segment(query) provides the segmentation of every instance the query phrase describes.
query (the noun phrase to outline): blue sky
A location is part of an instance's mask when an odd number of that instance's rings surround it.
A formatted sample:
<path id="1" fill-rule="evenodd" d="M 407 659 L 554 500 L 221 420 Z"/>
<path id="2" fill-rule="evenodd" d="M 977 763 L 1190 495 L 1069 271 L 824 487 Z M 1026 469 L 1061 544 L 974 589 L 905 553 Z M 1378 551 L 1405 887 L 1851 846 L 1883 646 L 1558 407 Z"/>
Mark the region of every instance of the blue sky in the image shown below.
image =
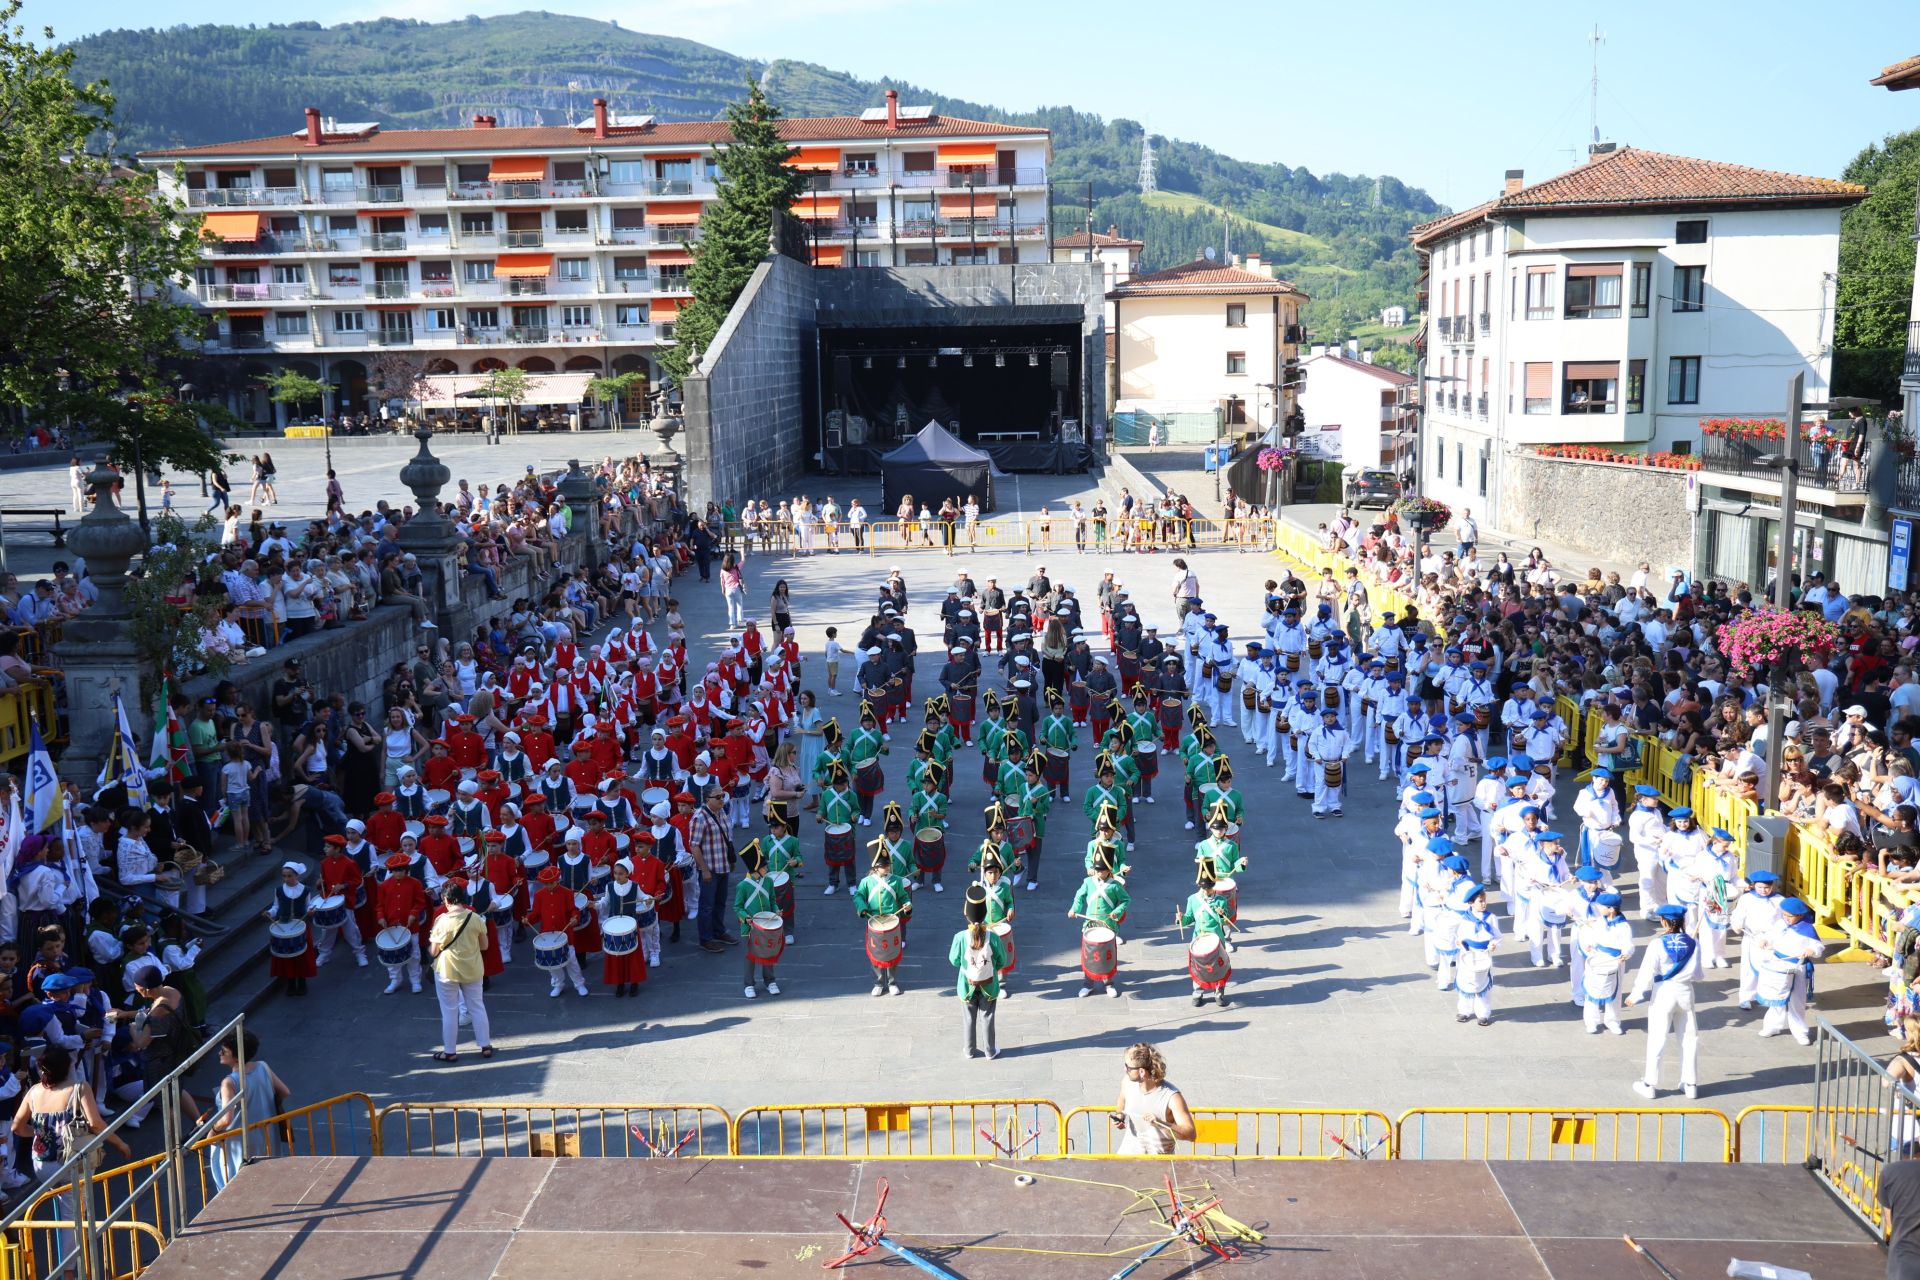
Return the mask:
<path id="1" fill-rule="evenodd" d="M 1142 119 L 1156 133 L 1202 142 L 1238 158 L 1357 173 L 1392 173 L 1458 208 L 1492 195 L 1507 167 L 1541 178 L 1570 166 L 1588 131 L 1590 50 L 1585 37 L 1597 19 L 1604 33 L 1598 117 L 1603 138 L 1661 150 L 1817 175 L 1835 175 L 1861 147 L 1890 133 L 1920 126 L 1920 92 L 1892 94 L 1865 83 L 1883 65 L 1920 51 L 1912 0 L 1846 0 L 1825 6 L 1782 0 L 1617 0 L 1589 9 L 1494 0 L 1472 5 L 1286 3 L 1178 6 L 1135 0 L 980 8 L 827 0 L 791 5 L 759 0 L 686 0 L 644 8 L 616 0 L 545 0 L 545 7 L 699 41 L 751 58 L 797 58 L 872 78 L 889 76 L 1013 110 L 1067 104 L 1103 115 Z M 93 0 L 77 9 L 51 0 L 27 0 L 22 16 L 30 30 L 51 23 L 60 39 L 117 26 L 254 21 L 261 11 L 255 0 Z M 339 21 L 398 15 L 436 21 L 534 8 L 524 0 L 336 0 L 325 12 Z"/>

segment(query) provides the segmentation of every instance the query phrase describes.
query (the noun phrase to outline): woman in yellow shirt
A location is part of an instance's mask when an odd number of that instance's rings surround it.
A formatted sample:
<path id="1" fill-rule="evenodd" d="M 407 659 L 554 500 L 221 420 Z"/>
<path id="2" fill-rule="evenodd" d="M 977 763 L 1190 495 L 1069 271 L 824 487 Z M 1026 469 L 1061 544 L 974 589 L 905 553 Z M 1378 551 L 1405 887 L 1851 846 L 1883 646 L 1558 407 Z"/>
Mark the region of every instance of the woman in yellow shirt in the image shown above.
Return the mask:
<path id="1" fill-rule="evenodd" d="M 448 881 L 444 891 L 445 912 L 433 924 L 429 947 L 441 1013 L 443 1048 L 434 1054 L 435 1061 L 455 1063 L 460 1011 L 464 1003 L 482 1059 L 493 1057 L 488 1016 L 484 1002 L 484 968 L 482 956 L 487 931 L 486 922 L 470 909 L 465 882 L 457 878 Z"/>

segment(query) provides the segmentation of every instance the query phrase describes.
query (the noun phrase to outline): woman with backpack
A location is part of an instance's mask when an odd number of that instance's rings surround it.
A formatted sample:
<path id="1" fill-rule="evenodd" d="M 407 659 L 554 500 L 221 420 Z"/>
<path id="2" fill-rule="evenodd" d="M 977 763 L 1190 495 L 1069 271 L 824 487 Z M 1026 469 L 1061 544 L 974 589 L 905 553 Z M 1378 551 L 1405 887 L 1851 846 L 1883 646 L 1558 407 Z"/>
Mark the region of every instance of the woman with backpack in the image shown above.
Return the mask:
<path id="1" fill-rule="evenodd" d="M 998 1058 L 995 1016 L 1000 990 L 1000 973 L 1010 962 L 1002 937 L 987 930 L 987 891 L 977 882 L 969 887 L 964 909 L 967 926 L 955 934 L 950 946 L 949 959 L 958 972 L 957 992 L 967 1010 L 966 1055 L 970 1058 L 982 1057 L 977 1035 L 979 1024 L 984 1021 L 986 1058 Z"/>

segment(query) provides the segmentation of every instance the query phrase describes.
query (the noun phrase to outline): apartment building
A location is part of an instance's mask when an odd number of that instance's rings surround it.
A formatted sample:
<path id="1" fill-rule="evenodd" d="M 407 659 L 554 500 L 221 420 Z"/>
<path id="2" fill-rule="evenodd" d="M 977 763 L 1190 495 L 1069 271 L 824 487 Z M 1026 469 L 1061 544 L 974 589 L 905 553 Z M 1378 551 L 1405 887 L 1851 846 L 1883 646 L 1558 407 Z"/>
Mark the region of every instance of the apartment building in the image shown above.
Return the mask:
<path id="1" fill-rule="evenodd" d="M 1308 455 L 1342 462 L 1348 474 L 1365 469 L 1384 468 L 1398 472 L 1403 465 L 1402 450 L 1411 450 L 1416 413 L 1410 397 L 1415 377 L 1340 352 L 1315 346 L 1300 367 L 1312 380 L 1313 394 L 1302 399 L 1305 427 L 1295 443 Z"/>
<path id="2" fill-rule="evenodd" d="M 1501 196 L 1416 228 L 1412 237 L 1423 264 L 1426 417 L 1419 454 L 1422 492 L 1455 506 L 1465 504 L 1498 526 L 1507 456 L 1518 447 L 1566 443 L 1605 445 L 1625 451 L 1699 451 L 1702 418 L 1780 416 L 1788 378 L 1804 372 L 1809 402 L 1826 401 L 1830 367 L 1840 214 L 1867 193 L 1857 185 L 1603 143 L 1577 168 L 1530 186 L 1520 171 L 1509 171 Z"/>
<path id="3" fill-rule="evenodd" d="M 329 386 L 328 412 L 366 412 L 368 363 L 384 348 L 418 352 L 431 374 L 475 375 L 511 365 L 537 375 L 643 372 L 653 381 L 659 351 L 671 343 L 702 211 L 716 196 L 716 153 L 729 137 L 725 122 L 670 122 L 613 113 L 596 98 L 592 118 L 569 126 L 502 128 L 484 114 L 465 129 L 386 130 L 376 123 L 338 123 L 309 108 L 303 129 L 263 138 L 149 152 L 141 159 L 163 171 L 162 184 L 204 219 L 205 249 L 189 293 L 207 314 L 203 351 L 237 362 L 233 409 L 251 421 L 285 423 L 284 407 L 269 404 L 252 381 L 278 367 L 293 366 Z M 807 227 L 808 250 L 819 268 L 1049 261 L 1048 132 L 956 118 L 901 104 L 890 90 L 886 103 L 855 117 L 796 118 L 780 122 L 809 188 L 791 211 Z M 558 402 L 576 400 L 584 378 L 556 379 Z"/>

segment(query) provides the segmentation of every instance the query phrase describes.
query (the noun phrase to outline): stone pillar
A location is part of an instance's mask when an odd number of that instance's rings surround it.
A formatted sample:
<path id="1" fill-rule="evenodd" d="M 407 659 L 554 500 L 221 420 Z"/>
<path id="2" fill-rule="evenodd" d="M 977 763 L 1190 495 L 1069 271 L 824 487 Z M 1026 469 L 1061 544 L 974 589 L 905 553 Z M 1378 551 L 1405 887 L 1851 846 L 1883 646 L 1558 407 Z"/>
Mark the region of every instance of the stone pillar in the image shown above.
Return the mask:
<path id="1" fill-rule="evenodd" d="M 1862 521 L 1865 527 L 1887 533 L 1892 532 L 1886 511 L 1894 502 L 1900 461 L 1889 442 L 1886 421 L 1882 417 L 1868 420 L 1866 439 L 1867 472 L 1865 478 L 1866 506 Z"/>
<path id="2" fill-rule="evenodd" d="M 68 536 L 73 553 L 84 558 L 99 597 L 94 606 L 67 623 L 53 657 L 64 674 L 68 695 L 69 743 L 59 763 L 62 775 L 90 788 L 106 756 L 116 727 L 115 696 L 122 698 L 131 724 L 152 724 L 152 708 L 141 705 L 142 658 L 129 633 L 130 612 L 124 595 L 129 560 L 147 550 L 149 538 L 117 504 L 111 489 L 116 475 L 99 463 L 86 480 L 96 499 L 92 508 Z M 42 726 L 43 733 L 50 737 L 52 726 Z"/>
<path id="3" fill-rule="evenodd" d="M 456 552 L 459 536 L 440 508 L 439 492 L 452 479 L 450 469 L 430 452 L 431 432 L 424 427 L 414 433 L 420 444 L 419 451 L 398 474 L 401 481 L 414 495 L 415 516 L 400 528 L 399 541 L 404 550 L 415 555 L 424 577 L 423 593 L 436 614 L 444 618 L 462 606 L 460 585 L 465 571 Z"/>
<path id="4" fill-rule="evenodd" d="M 569 512 L 569 539 L 582 547 L 582 556 L 589 565 L 594 561 L 594 550 L 599 544 L 596 525 L 599 485 L 582 470 L 578 459 L 570 459 L 566 473 L 556 486 L 558 494 L 567 504 Z"/>

